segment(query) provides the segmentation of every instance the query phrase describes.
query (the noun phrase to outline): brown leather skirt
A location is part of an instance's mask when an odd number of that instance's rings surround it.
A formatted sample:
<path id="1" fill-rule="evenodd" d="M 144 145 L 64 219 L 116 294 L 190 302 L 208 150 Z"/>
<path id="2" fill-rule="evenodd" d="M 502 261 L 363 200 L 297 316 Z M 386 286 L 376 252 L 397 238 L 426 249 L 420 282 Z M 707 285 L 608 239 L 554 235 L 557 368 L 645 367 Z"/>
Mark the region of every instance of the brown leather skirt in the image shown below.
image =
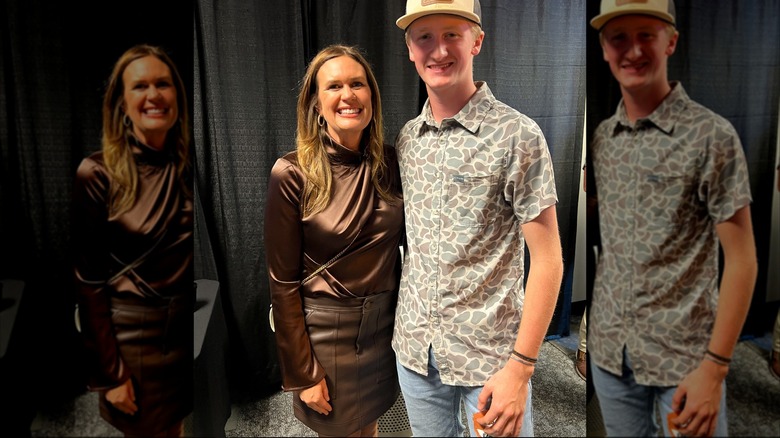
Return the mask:
<path id="1" fill-rule="evenodd" d="M 112 297 L 111 303 L 112 321 L 120 353 L 125 364 L 130 369 L 135 389 L 136 403 L 139 409 L 134 415 L 128 415 L 114 408 L 105 398 L 105 391 L 100 392 L 100 413 L 105 420 L 126 434 L 147 436 L 167 429 L 183 419 L 192 411 L 193 383 L 193 344 L 192 340 L 193 320 L 193 296 L 180 296 L 165 300 L 149 299 L 127 294 Z"/>
<path id="2" fill-rule="evenodd" d="M 358 430 L 375 421 L 392 406 L 398 396 L 399 390 L 394 353 L 391 347 L 391 342 L 397 297 L 397 290 L 360 298 L 304 297 L 304 306 L 307 331 L 316 357 L 325 370 L 332 411 L 327 416 L 317 413 L 300 400 L 297 393 L 293 395 L 294 416 L 319 434 L 338 436 L 345 436 Z"/>

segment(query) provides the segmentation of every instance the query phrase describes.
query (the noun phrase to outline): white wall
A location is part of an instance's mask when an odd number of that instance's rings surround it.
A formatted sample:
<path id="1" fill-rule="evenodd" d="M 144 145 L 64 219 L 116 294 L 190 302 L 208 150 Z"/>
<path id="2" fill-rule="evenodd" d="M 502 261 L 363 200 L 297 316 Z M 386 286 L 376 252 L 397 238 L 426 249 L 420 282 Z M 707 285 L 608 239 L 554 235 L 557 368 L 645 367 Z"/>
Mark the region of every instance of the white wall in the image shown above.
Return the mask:
<path id="1" fill-rule="evenodd" d="M 582 301 L 586 299 L 586 259 L 585 255 L 586 247 L 586 198 L 582 183 L 583 171 L 580 171 L 578 206 L 577 219 L 577 226 L 574 269 L 572 291 L 572 302 Z M 587 141 L 585 137 L 585 123 L 583 123 L 583 138 L 580 170 L 585 163 L 586 145 Z"/>

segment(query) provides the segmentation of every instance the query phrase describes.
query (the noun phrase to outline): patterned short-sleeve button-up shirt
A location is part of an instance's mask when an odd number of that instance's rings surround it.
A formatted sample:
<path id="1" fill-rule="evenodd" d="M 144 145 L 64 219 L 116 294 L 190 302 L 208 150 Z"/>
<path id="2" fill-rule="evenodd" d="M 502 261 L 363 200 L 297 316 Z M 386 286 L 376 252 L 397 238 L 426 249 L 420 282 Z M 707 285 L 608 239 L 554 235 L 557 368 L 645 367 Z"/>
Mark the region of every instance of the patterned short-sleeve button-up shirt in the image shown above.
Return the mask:
<path id="1" fill-rule="evenodd" d="M 615 115 L 601 123 L 594 134 L 591 150 L 597 192 L 602 249 L 597 269 L 588 324 L 588 349 L 594 364 L 620 376 L 624 346 L 630 359 L 637 383 L 645 385 L 674 386 L 698 366 L 710 339 L 717 305 L 719 245 L 715 225 L 732 217 L 737 210 L 751 202 L 746 162 L 738 135 L 727 120 L 689 98 L 680 83 L 672 83 L 672 91 L 652 114 L 631 124 L 621 101 Z"/>
<path id="2" fill-rule="evenodd" d="M 407 241 L 393 341 L 393 346 L 401 365 L 427 376 L 428 350 L 431 346 L 444 384 L 469 386 L 481 385 L 505 363 L 516 339 L 523 303 L 524 239 L 520 225 L 533 220 L 546 208 L 557 202 L 552 163 L 544 136 L 534 121 L 496 99 L 484 82 L 477 82 L 478 91 L 457 115 L 436 124 L 427 101 L 420 115 L 403 126 L 396 141 L 404 195 Z"/>

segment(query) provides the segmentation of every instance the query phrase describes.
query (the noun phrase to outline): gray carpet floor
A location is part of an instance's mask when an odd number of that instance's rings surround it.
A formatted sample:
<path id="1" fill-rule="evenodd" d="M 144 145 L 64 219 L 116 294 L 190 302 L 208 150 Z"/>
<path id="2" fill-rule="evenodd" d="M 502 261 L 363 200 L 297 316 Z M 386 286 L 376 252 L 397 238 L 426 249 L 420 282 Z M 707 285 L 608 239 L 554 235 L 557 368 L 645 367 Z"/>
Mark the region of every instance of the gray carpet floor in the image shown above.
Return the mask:
<path id="1" fill-rule="evenodd" d="M 535 436 L 587 436 L 600 436 L 604 436 L 596 397 L 591 397 L 586 406 L 586 384 L 574 373 L 573 362 L 576 350 L 579 318 L 573 317 L 570 336 L 544 342 L 533 380 L 534 384 Z M 729 431 L 731 436 L 761 436 L 772 437 L 780 435 L 780 382 L 771 375 L 767 367 L 767 360 L 771 338 L 769 334 L 762 338 L 739 342 L 727 380 L 727 400 L 729 412 Z M 232 406 L 232 414 L 225 427 L 227 437 L 260 436 L 317 436 L 314 432 L 296 420 L 292 414 L 290 394 L 279 392 L 269 397 Z M 102 420 L 97 413 L 97 401 L 95 393 L 85 393 L 61 405 L 39 412 L 31 428 L 32 437 L 112 436 L 121 437 L 120 433 Z M 409 436 L 401 401 L 380 419 L 380 436 Z M 187 420 L 185 430 L 189 430 Z"/>
<path id="2" fill-rule="evenodd" d="M 726 379 L 728 421 L 729 437 L 780 437 L 780 380 L 774 377 L 768 367 L 768 359 L 771 348 L 771 333 L 767 332 L 763 337 L 740 341 L 735 349 L 731 366 Z M 587 402 L 587 436 L 602 437 L 606 436 L 596 395 Z"/>
<path id="3" fill-rule="evenodd" d="M 533 379 L 534 385 L 533 393 L 535 432 L 536 436 L 585 436 L 586 415 L 585 408 L 586 383 L 575 374 L 573 363 L 578 342 L 579 317 L 573 317 L 571 323 L 571 336 L 544 342 Z M 290 436 L 313 437 L 318 435 L 299 422 L 292 414 L 291 393 L 278 392 L 272 396 L 250 402 L 232 405 L 232 414 L 225 427 L 227 437 L 263 436 Z M 56 437 L 91 436 L 122 437 L 121 433 L 103 421 L 97 413 L 97 397 L 95 393 L 84 393 L 62 405 L 39 412 L 30 430 L 33 437 Z M 410 436 L 402 398 L 379 420 L 380 436 Z M 189 431 L 189 421 L 185 421 L 185 432 Z"/>
<path id="4" fill-rule="evenodd" d="M 532 380 L 533 384 L 534 423 L 536 436 L 585 436 L 586 415 L 585 410 L 585 382 L 576 375 L 573 364 L 577 342 L 575 336 L 571 339 L 564 339 L 544 342 Z M 269 398 L 235 406 L 226 428 L 226 436 L 231 437 L 256 436 L 301 436 L 314 437 L 318 435 L 299 422 L 292 414 L 291 395 L 287 393 L 279 393 Z M 411 436 L 405 419 L 398 415 L 405 415 L 404 405 L 396 405 L 379 420 L 380 436 Z"/>

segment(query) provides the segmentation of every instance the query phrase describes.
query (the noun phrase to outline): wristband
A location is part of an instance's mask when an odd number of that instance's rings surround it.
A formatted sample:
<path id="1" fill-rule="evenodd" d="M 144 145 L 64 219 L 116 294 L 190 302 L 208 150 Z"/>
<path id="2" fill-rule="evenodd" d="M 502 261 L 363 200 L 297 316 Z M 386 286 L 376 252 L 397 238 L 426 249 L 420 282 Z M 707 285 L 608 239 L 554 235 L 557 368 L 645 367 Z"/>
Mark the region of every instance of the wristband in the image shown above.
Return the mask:
<path id="1" fill-rule="evenodd" d="M 510 358 L 525 365 L 532 367 L 536 366 L 535 365 L 534 363 L 530 362 L 515 356 L 516 355 L 510 355 Z"/>
<path id="2" fill-rule="evenodd" d="M 714 353 L 708 349 L 707 349 L 704 355 L 708 355 L 718 360 L 727 364 L 731 362 L 731 358 L 727 358 Z"/>
<path id="3" fill-rule="evenodd" d="M 705 355 L 704 358 L 705 359 L 715 363 L 718 365 L 726 367 L 730 366 L 729 365 L 729 363 L 721 361 L 708 355 Z"/>
<path id="4" fill-rule="evenodd" d="M 532 363 L 530 364 L 535 364 L 538 360 L 538 358 L 532 358 L 524 355 L 520 353 L 513 349 L 511 355 L 523 360 Z"/>

